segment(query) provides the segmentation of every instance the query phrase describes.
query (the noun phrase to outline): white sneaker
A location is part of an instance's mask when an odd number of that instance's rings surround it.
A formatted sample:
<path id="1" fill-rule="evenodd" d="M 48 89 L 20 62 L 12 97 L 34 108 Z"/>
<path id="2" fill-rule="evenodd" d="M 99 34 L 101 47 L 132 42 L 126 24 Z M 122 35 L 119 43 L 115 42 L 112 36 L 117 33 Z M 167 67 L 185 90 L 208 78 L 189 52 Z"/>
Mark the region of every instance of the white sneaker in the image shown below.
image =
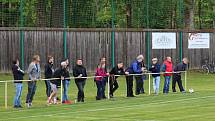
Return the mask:
<path id="1" fill-rule="evenodd" d="M 54 98 L 54 104 L 57 104 L 57 100 L 58 99 Z"/>
<path id="2" fill-rule="evenodd" d="M 30 103 L 26 103 L 26 107 L 29 108 L 30 108 Z"/>

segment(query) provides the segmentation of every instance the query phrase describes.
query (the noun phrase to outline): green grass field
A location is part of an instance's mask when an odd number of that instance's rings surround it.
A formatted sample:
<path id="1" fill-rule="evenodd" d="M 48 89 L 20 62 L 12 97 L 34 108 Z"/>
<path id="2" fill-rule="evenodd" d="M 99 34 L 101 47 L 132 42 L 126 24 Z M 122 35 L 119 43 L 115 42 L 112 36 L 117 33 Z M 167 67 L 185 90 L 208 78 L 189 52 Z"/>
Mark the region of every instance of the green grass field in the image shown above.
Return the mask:
<path id="1" fill-rule="evenodd" d="M 8 101 L 9 108 L 4 110 L 4 84 L 0 83 L 0 120 L 5 121 L 11 120 L 12 121 L 56 121 L 70 121 L 74 120 L 83 121 L 87 120 L 96 121 L 102 120 L 121 121 L 188 121 L 211 121 L 215 120 L 215 75 L 208 75 L 199 73 L 189 72 L 188 75 L 188 79 L 187 88 L 193 88 L 195 92 L 191 94 L 189 93 L 183 94 L 179 93 L 170 93 L 167 95 L 160 94 L 159 96 L 145 94 L 138 96 L 134 98 L 126 98 L 126 89 L 125 80 L 122 76 L 119 80 L 120 87 L 117 91 L 114 98 L 109 100 L 95 101 L 96 89 L 94 85 L 93 80 L 88 80 L 85 90 L 86 99 L 85 103 L 78 103 L 71 105 L 54 105 L 48 106 L 46 105 L 45 86 L 44 82 L 38 82 L 37 87 L 35 98 L 33 102 L 33 106 L 30 110 L 26 108 L 24 102 L 26 96 L 27 88 L 26 82 L 24 84 L 24 88 L 22 98 L 23 109 L 12 109 L 13 104 L 14 88 L 13 84 L 8 85 Z M 69 96 L 73 101 L 76 97 L 77 89 L 74 82 L 70 82 Z M 12 79 L 11 75 L 0 75 L 0 80 Z M 148 93 L 148 79 L 145 82 L 145 89 Z M 163 78 L 161 84 L 161 91 L 163 86 Z"/>

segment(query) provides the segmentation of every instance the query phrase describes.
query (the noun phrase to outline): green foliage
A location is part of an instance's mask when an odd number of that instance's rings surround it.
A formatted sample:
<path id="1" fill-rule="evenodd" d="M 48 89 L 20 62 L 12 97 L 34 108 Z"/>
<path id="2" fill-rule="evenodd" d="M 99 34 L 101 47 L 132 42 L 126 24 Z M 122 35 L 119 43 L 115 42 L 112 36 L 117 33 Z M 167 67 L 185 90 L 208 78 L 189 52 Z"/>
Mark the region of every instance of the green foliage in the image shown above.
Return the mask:
<path id="1" fill-rule="evenodd" d="M 114 16 L 114 24 L 116 28 L 125 28 L 129 26 L 133 28 L 155 28 L 159 29 L 172 28 L 184 28 L 188 25 L 193 23 L 188 22 L 193 22 L 195 28 L 215 28 L 215 0 L 194 0 L 196 3 L 192 3 L 193 0 L 66 0 L 66 9 L 67 27 L 72 28 L 96 28 L 94 27 L 102 28 L 111 27 L 112 23 L 112 19 Z M 21 0 L 1 0 L 0 3 L 1 8 L 0 13 L 0 26 L 9 27 L 15 27 L 20 26 L 20 19 L 24 19 L 24 27 L 35 27 L 39 26 L 44 27 L 62 27 L 63 21 L 63 0 L 60 2 L 53 2 L 53 0 L 23 0 L 23 8 L 21 9 L 20 10 Z M 195 17 L 191 18 L 189 17 L 193 11 Z M 23 17 L 19 16 L 21 15 L 21 10 L 23 11 Z M 114 1 L 114 6 L 112 6 L 112 1 Z M 195 9 L 191 9 L 193 5 Z"/>

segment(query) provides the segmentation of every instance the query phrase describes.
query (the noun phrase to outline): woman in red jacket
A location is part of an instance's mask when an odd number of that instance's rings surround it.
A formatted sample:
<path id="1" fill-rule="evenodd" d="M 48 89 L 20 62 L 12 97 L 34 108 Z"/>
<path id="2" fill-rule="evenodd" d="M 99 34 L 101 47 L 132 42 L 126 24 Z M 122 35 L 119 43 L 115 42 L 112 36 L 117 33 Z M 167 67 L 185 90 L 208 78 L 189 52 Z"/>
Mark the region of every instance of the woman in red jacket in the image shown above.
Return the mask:
<path id="1" fill-rule="evenodd" d="M 107 74 L 106 65 L 106 58 L 101 58 L 100 61 L 100 63 L 96 69 L 96 74 L 94 75 L 98 76 L 100 76 L 95 78 L 95 79 L 97 87 L 97 93 L 96 100 L 106 99 L 104 98 L 106 98 L 105 94 L 106 78 L 109 74 L 108 72 Z"/>

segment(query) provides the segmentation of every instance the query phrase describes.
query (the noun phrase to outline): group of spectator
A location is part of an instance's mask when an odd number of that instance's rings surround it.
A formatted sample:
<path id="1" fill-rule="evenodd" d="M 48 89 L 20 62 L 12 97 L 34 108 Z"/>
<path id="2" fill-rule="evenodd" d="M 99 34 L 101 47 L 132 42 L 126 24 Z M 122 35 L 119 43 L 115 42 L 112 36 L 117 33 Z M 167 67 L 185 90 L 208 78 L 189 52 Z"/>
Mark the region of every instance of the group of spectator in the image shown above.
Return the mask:
<path id="1" fill-rule="evenodd" d="M 175 86 L 177 81 L 181 93 L 185 93 L 182 83 L 181 76 L 181 71 L 185 71 L 188 63 L 188 58 L 183 58 L 182 62 L 174 66 L 171 57 L 166 57 L 166 58 L 161 66 L 157 58 L 153 58 L 151 66 L 147 67 L 144 63 L 144 56 L 139 54 L 129 67 L 125 68 L 123 62 L 119 61 L 109 72 L 107 69 L 106 62 L 106 58 L 101 58 L 99 63 L 96 68 L 96 71 L 94 80 L 96 84 L 97 90 L 96 96 L 96 100 L 106 99 L 105 90 L 107 82 L 109 82 L 109 94 L 110 98 L 114 98 L 114 92 L 120 87 L 117 80 L 120 75 L 125 75 L 126 79 L 127 91 L 127 97 L 134 97 L 137 95 L 145 93 L 144 88 L 144 81 L 146 78 L 145 72 L 146 74 L 149 70 L 152 74 L 153 80 L 154 95 L 159 95 L 160 82 L 161 78 L 159 77 L 162 75 L 164 76 L 164 80 L 163 93 L 168 95 L 171 78 L 173 75 L 172 82 L 172 91 L 176 92 Z M 54 69 L 54 57 L 48 56 L 44 71 L 45 79 L 46 90 L 47 102 L 49 104 L 57 104 L 59 99 L 58 96 L 58 91 L 61 86 L 63 86 L 63 94 L 61 103 L 66 104 L 72 104 L 73 102 L 69 100 L 68 93 L 70 82 L 69 59 L 62 60 L 58 68 Z M 28 92 L 26 98 L 26 105 L 29 109 L 32 105 L 32 102 L 36 91 L 37 85 L 36 87 L 37 80 L 41 80 L 40 55 L 34 55 L 31 63 L 30 63 L 27 71 L 29 79 L 28 84 Z M 78 89 L 77 102 L 84 102 L 85 95 L 84 94 L 84 89 L 88 75 L 86 69 L 83 65 L 82 59 L 77 59 L 74 67 L 72 67 L 72 73 L 75 79 L 75 83 Z M 16 88 L 16 93 L 14 101 L 14 108 L 22 108 L 20 99 L 22 92 L 22 82 L 25 72 L 19 68 L 19 60 L 17 59 L 13 61 L 12 71 L 14 77 L 14 81 Z M 135 94 L 133 92 L 133 82 L 135 78 L 136 83 Z M 109 81 L 106 80 L 109 78 Z"/>

